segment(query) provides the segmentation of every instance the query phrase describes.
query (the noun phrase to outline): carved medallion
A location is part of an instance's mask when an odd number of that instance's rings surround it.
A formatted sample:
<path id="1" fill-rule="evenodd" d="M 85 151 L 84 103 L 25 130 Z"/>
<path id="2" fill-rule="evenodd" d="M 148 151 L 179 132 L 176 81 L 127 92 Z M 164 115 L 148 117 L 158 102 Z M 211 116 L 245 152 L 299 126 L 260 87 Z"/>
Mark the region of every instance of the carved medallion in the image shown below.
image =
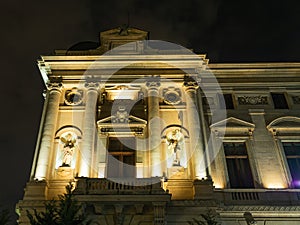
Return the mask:
<path id="1" fill-rule="evenodd" d="M 68 105 L 79 105 L 82 103 L 83 97 L 82 99 L 83 93 L 82 91 L 77 89 L 78 88 L 74 88 L 70 90 L 66 90 L 65 95 L 65 104 Z"/>
<path id="2" fill-rule="evenodd" d="M 164 98 L 164 102 L 167 104 L 171 105 L 175 105 L 181 103 L 181 94 L 179 89 L 177 88 L 171 88 L 167 89 L 164 89 L 163 94 Z"/>

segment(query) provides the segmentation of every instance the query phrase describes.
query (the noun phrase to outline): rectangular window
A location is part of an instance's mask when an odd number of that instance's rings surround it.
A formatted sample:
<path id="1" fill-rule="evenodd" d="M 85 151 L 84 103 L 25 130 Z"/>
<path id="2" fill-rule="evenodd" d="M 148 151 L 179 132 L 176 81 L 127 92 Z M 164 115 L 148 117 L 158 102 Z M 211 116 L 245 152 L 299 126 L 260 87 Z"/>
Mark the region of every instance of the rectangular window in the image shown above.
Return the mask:
<path id="1" fill-rule="evenodd" d="M 131 177 L 131 178 L 135 177 L 135 162 L 136 154 L 134 148 L 135 150 L 135 138 L 117 138 L 111 137 L 110 139 L 109 137 L 108 150 L 107 173 L 107 178 L 122 177 L 127 178 Z"/>
<path id="2" fill-rule="evenodd" d="M 275 110 L 276 109 L 288 109 L 288 105 L 284 94 L 282 93 L 271 93 L 271 94 L 273 101 Z"/>
<path id="3" fill-rule="evenodd" d="M 225 153 L 227 169 L 228 169 L 228 173 L 230 185 L 231 188 L 253 188 L 254 186 L 253 178 L 251 170 L 248 156 L 246 146 L 244 142 L 234 142 L 230 143 L 226 141 L 223 145 Z"/>
<path id="4" fill-rule="evenodd" d="M 232 94 L 219 94 L 218 97 L 219 95 L 219 100 L 220 108 L 223 109 L 234 109 L 233 98 L 232 99 Z"/>
<path id="5" fill-rule="evenodd" d="M 289 169 L 292 179 L 292 183 L 295 188 L 300 188 L 300 142 L 283 142 L 282 144 L 287 161 Z"/>

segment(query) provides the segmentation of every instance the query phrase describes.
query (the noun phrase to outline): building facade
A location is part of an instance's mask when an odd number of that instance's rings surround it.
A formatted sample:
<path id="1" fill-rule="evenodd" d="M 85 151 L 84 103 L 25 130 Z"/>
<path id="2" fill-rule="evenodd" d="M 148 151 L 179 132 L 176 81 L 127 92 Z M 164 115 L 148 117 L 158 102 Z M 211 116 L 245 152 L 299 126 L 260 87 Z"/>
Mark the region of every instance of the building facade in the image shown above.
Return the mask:
<path id="1" fill-rule="evenodd" d="M 96 224 L 187 224 L 194 219 L 201 219 L 200 214 L 215 213 L 220 223 L 228 225 L 241 224 L 300 224 L 300 63 L 235 63 L 219 64 L 209 63 L 205 55 L 200 55 L 177 45 L 156 41 L 148 41 L 148 33 L 134 28 L 117 28 L 100 33 L 100 46 L 85 42 L 73 46 L 67 50 L 56 50 L 53 55 L 42 56 L 38 63 L 42 77 L 47 88 L 44 107 L 30 179 L 26 186 L 24 196 L 17 206 L 22 224 L 28 224 L 25 211 L 34 208 L 42 211 L 44 202 L 52 199 L 63 193 L 68 182 L 74 182 L 76 198 L 85 205 L 85 210 Z"/>

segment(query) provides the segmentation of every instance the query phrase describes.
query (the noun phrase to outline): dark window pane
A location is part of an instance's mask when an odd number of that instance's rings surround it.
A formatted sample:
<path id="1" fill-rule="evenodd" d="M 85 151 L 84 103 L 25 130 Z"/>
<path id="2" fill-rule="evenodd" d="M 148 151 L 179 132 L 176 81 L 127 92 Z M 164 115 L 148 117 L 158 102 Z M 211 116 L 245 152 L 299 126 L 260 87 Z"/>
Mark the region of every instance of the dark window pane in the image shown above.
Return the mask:
<path id="1" fill-rule="evenodd" d="M 275 109 L 288 109 L 288 105 L 284 94 L 282 93 L 271 93 L 271 94 L 273 101 Z"/>
<path id="2" fill-rule="evenodd" d="M 219 94 L 219 98 L 220 108 L 223 109 L 234 109 L 233 99 L 232 98 L 232 94 L 222 94 L 224 95 Z M 222 96 L 224 98 L 224 102 L 222 98 Z"/>
<path id="3" fill-rule="evenodd" d="M 135 138 L 115 138 L 111 137 L 113 138 L 109 138 L 108 148 L 109 156 L 108 154 L 107 169 L 107 177 L 135 177 L 135 156 L 136 158 L 135 149 Z"/>
<path id="4" fill-rule="evenodd" d="M 225 142 L 227 143 L 223 143 L 225 153 L 229 179 L 231 189 L 232 188 L 253 188 L 254 186 L 253 178 L 247 153 L 247 151 L 246 146 L 244 142 L 243 143 L 235 142 L 229 143 Z"/>
<path id="5" fill-rule="evenodd" d="M 300 142 L 284 142 L 282 143 L 287 160 L 288 165 L 292 179 L 293 186 L 296 188 L 300 188 Z"/>
<path id="6" fill-rule="evenodd" d="M 234 143 L 224 143 L 224 147 L 225 155 L 228 156 L 241 155 L 239 156 L 246 155 L 247 155 L 247 151 L 246 148 L 245 143 L 240 143 L 236 142 L 238 143 L 232 142 Z"/>

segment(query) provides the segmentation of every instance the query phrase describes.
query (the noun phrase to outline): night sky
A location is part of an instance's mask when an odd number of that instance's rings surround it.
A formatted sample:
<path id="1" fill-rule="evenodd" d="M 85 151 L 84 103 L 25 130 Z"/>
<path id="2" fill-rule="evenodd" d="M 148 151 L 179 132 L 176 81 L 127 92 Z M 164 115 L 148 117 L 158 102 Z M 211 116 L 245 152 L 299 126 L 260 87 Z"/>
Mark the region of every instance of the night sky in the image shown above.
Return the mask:
<path id="1" fill-rule="evenodd" d="M 300 1 L 278 0 L 259 0 L 255 1 L 237 0 L 155 0 L 151 1 L 125 0 L 50 0 L 29 0 L 25 1 L 17 0 L 1 1 L 1 27 L 0 31 L 1 47 L 1 97 L 2 107 L 1 111 L 0 160 L 1 181 L 0 188 L 0 205 L 8 205 L 13 206 L 23 195 L 23 189 L 28 181 L 39 125 L 43 101 L 42 93 L 45 88 L 35 62 L 40 55 L 50 54 L 55 49 L 66 49 L 79 41 L 98 41 L 99 32 L 120 26 L 128 21 L 128 11 L 130 26 L 145 30 L 150 32 L 150 39 L 169 41 L 193 49 L 198 53 L 206 53 L 211 63 L 220 62 L 276 62 L 283 61 L 300 62 Z"/>

